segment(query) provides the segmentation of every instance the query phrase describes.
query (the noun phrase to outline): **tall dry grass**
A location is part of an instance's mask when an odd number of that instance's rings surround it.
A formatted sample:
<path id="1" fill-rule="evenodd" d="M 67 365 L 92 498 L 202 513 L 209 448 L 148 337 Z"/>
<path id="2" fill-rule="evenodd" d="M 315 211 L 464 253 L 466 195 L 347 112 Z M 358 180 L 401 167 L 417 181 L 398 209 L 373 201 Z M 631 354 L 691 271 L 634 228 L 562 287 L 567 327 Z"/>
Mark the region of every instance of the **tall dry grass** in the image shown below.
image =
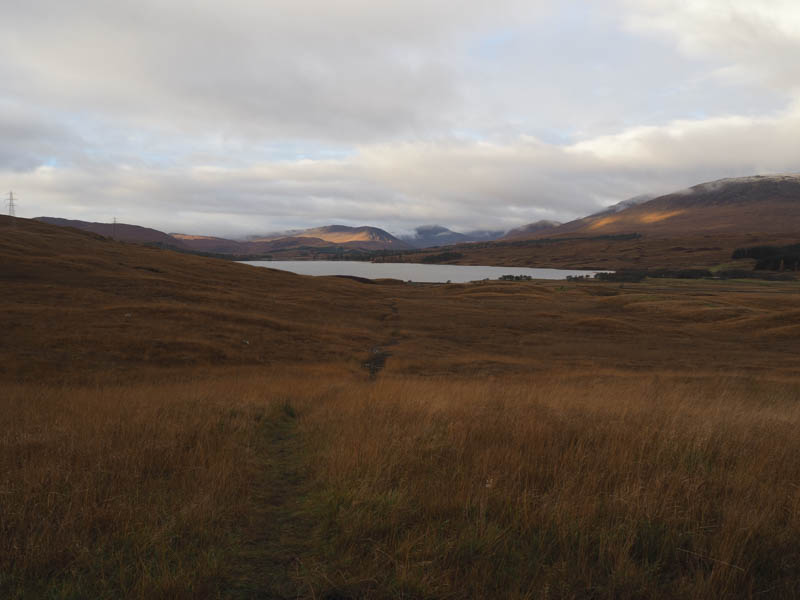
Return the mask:
<path id="1" fill-rule="evenodd" d="M 270 409 L 270 398 L 254 380 L 227 379 L 215 382 L 204 378 L 194 382 L 144 384 L 122 387 L 76 388 L 28 385 L 4 386 L 0 419 L 0 593 L 3 597 L 100 598 L 208 597 L 216 595 L 230 569 L 228 548 L 235 546 L 234 524 L 248 508 L 248 491 L 257 458 L 259 424 Z"/>
<path id="2" fill-rule="evenodd" d="M 748 380 L 680 379 L 651 376 L 506 379 L 426 379 L 383 375 L 374 383 L 361 374 L 299 369 L 270 373 L 236 372 L 214 377 L 196 371 L 179 381 L 101 387 L 5 386 L 0 413 L 0 589 L 4 597 L 182 598 L 271 596 L 362 598 L 792 598 L 800 595 L 800 414 L 797 385 Z"/>
<path id="3" fill-rule="evenodd" d="M 307 407 L 303 423 L 309 438 L 315 441 L 316 475 L 323 484 L 315 502 L 321 552 L 306 573 L 307 590 L 337 589 L 350 597 L 541 598 L 792 598 L 800 595 L 800 408 L 797 386 L 740 381 L 678 381 L 654 377 L 600 381 L 587 377 L 580 380 L 532 380 L 525 382 L 385 379 L 372 386 L 355 387 L 333 400 Z"/>

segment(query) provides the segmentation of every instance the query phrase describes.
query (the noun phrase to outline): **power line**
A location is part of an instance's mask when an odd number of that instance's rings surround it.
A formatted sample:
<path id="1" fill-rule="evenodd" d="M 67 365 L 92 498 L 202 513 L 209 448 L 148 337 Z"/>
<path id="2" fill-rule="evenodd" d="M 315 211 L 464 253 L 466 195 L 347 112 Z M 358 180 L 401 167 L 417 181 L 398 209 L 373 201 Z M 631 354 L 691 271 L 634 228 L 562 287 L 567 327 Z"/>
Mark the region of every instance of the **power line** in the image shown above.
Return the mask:
<path id="1" fill-rule="evenodd" d="M 14 196 L 12 190 L 9 193 L 7 204 L 8 210 L 8 215 L 12 217 L 16 217 L 16 205 Z"/>

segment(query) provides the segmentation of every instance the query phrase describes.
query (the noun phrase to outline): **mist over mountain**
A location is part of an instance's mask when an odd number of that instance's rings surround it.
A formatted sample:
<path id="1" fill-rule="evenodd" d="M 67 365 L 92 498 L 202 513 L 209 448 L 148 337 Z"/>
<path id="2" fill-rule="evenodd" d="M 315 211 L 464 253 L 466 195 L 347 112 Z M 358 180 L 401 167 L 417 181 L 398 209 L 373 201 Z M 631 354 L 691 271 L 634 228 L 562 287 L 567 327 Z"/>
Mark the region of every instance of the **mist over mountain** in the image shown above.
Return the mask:
<path id="1" fill-rule="evenodd" d="M 633 206 L 647 202 L 655 198 L 657 196 L 650 194 L 644 194 L 623 200 L 591 215 L 592 216 L 602 216 L 621 212 L 622 211 Z"/>
<path id="2" fill-rule="evenodd" d="M 629 199 L 606 210 L 562 225 L 552 233 L 558 235 L 565 234 L 569 235 L 635 233 L 649 236 L 670 237 L 699 234 L 709 235 L 762 233 L 783 235 L 800 231 L 800 175 L 795 174 L 763 175 L 722 179 L 703 183 L 655 198 L 639 197 Z"/>
<path id="3" fill-rule="evenodd" d="M 502 239 L 511 240 L 550 232 L 562 225 L 559 222 L 550 220 L 540 220 L 509 231 Z"/>
<path id="4" fill-rule="evenodd" d="M 414 235 L 400 236 L 401 240 L 417 248 L 424 248 L 457 244 L 462 243 L 482 241 L 489 241 L 497 239 L 503 236 L 504 231 L 500 230 L 477 230 L 464 233 L 456 232 L 443 226 L 442 225 L 425 225 L 415 228 Z"/>
<path id="5" fill-rule="evenodd" d="M 740 177 L 710 181 L 654 198 L 648 195 L 632 197 L 588 216 L 563 224 L 548 220 L 541 220 L 510 231 L 504 235 L 499 231 L 456 232 L 439 224 L 416 226 L 413 235 L 397 237 L 378 227 L 333 225 L 233 240 L 220 237 L 176 233 L 168 234 L 154 229 L 121 223 L 97 223 L 40 216 L 39 221 L 82 229 L 124 241 L 158 245 L 196 252 L 237 255 L 272 255 L 276 258 L 330 258 L 333 251 L 341 259 L 341 253 L 421 249 L 476 242 L 535 240 L 539 238 L 582 238 L 632 233 L 647 238 L 672 239 L 692 237 L 724 236 L 742 238 L 740 244 L 746 244 L 745 236 L 756 234 L 783 238 L 800 232 L 800 174 Z M 675 246 L 686 246 L 686 240 Z"/>

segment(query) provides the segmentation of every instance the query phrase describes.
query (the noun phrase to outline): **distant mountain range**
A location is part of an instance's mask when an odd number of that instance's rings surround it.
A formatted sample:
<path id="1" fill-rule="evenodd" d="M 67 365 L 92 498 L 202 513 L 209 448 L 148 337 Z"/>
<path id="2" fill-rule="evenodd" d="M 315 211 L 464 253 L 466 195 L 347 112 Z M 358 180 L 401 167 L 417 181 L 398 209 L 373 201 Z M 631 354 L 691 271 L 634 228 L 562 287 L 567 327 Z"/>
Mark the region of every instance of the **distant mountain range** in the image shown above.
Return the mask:
<path id="1" fill-rule="evenodd" d="M 157 245 L 178 250 L 214 254 L 250 256 L 280 253 L 286 258 L 288 253 L 302 251 L 310 253 L 339 248 L 352 251 L 399 250 L 410 250 L 411 246 L 381 229 L 373 227 L 352 227 L 337 225 L 310 229 L 283 236 L 254 237 L 244 241 L 216 237 L 176 233 L 165 233 L 155 229 L 120 223 L 113 224 L 70 220 L 52 217 L 36 217 L 38 221 L 60 226 L 71 227 L 128 242 Z"/>
<path id="2" fill-rule="evenodd" d="M 792 246 L 800 242 L 800 175 L 771 175 L 717 180 L 657 197 L 635 197 L 596 213 L 561 225 L 538 228 L 535 224 L 510 233 L 502 239 L 484 244 L 458 244 L 445 253 L 440 249 L 398 259 L 419 262 L 438 262 L 441 255 L 442 261 L 457 264 L 603 269 L 707 268 L 730 263 L 736 249 L 760 246 Z M 748 269 L 752 266 L 745 261 L 735 262 L 735 268 Z"/>
<path id="3" fill-rule="evenodd" d="M 373 250 L 388 249 L 410 249 L 409 245 L 382 229 L 368 226 L 354 227 L 339 225 L 333 225 L 292 232 L 293 237 L 311 238 L 321 240 L 330 244 L 334 244 Z M 287 239 L 279 235 L 262 236 L 252 236 L 248 239 L 253 242 L 270 242 L 281 239 Z"/>
<path id="4" fill-rule="evenodd" d="M 459 233 L 440 225 L 428 225 L 417 227 L 413 235 L 397 237 L 382 229 L 367 226 L 355 227 L 337 225 L 259 236 L 238 240 L 178 233 L 168 234 L 154 229 L 127 224 L 96 223 L 50 217 L 37 217 L 38 221 L 85 230 L 124 241 L 157 245 L 184 251 L 240 256 L 257 256 L 272 255 L 276 258 L 288 258 L 341 257 L 357 252 L 386 250 L 397 251 L 456 245 L 469 249 L 469 242 L 512 242 L 548 238 L 591 238 L 621 234 L 636 234 L 643 237 L 664 239 L 691 236 L 727 236 L 731 238 L 756 235 L 800 238 L 800 175 L 775 175 L 725 179 L 696 185 L 688 189 L 657 197 L 639 196 L 626 200 L 591 215 L 564 224 L 543 220 L 512 230 L 504 235 L 502 231 L 475 231 Z"/>
<path id="5" fill-rule="evenodd" d="M 422 226 L 417 228 L 414 235 L 399 238 L 380 228 L 367 226 L 355 227 L 336 225 L 279 233 L 250 236 L 244 240 L 236 240 L 218 237 L 178 233 L 167 233 L 154 229 L 121 223 L 114 224 L 62 219 L 53 217 L 36 217 L 37 221 L 89 231 L 122 241 L 158 245 L 188 251 L 216 254 L 247 255 L 260 255 L 302 248 L 308 249 L 337 248 L 372 251 L 379 250 L 408 250 L 475 241 L 488 241 L 501 238 L 505 231 L 474 231 L 459 233 L 439 225 Z"/>
<path id="6" fill-rule="evenodd" d="M 760 233 L 782 235 L 794 234 L 800 236 L 800 175 L 791 174 L 722 179 L 697 185 L 690 188 L 658 197 L 640 196 L 626 200 L 595 214 L 549 229 L 530 232 L 515 239 L 568 236 L 593 236 L 610 234 L 635 233 L 650 237 L 674 237 L 699 234 L 711 235 L 718 234 L 734 235 Z"/>
<path id="7" fill-rule="evenodd" d="M 416 228 L 414 235 L 401 236 L 401 240 L 416 248 L 425 248 L 463 243 L 482 241 L 489 241 L 498 239 L 506 233 L 502 230 L 477 230 L 464 233 L 458 233 L 440 225 L 425 225 Z"/>

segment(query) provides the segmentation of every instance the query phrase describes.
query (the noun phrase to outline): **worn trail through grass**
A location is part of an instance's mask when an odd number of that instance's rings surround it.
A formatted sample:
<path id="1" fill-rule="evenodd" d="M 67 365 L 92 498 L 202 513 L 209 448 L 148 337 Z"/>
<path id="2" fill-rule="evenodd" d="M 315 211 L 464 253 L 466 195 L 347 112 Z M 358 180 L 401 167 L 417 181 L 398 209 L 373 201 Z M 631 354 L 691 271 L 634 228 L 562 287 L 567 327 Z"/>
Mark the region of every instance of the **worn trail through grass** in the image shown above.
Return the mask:
<path id="1" fill-rule="evenodd" d="M 257 448 L 262 475 L 254 483 L 253 503 L 255 507 L 248 520 L 245 534 L 246 542 L 238 560 L 239 565 L 230 596 L 234 598 L 295 598 L 305 596 L 300 578 L 302 557 L 308 553 L 313 542 L 311 517 L 304 510 L 304 500 L 309 492 L 310 482 L 307 472 L 307 461 L 302 439 L 297 429 L 297 417 L 292 406 L 286 402 L 266 418 L 262 427 L 261 445 Z"/>
<path id="2" fill-rule="evenodd" d="M 371 347 L 369 351 L 369 357 L 361 366 L 368 370 L 370 379 L 374 380 L 385 366 L 388 359 L 393 354 L 387 349 L 397 344 L 399 340 L 395 332 L 391 332 L 387 340 L 382 344 Z M 382 322 L 391 325 L 395 323 L 398 317 L 399 313 L 396 301 L 391 301 L 389 308 L 389 312 L 381 317 Z"/>

